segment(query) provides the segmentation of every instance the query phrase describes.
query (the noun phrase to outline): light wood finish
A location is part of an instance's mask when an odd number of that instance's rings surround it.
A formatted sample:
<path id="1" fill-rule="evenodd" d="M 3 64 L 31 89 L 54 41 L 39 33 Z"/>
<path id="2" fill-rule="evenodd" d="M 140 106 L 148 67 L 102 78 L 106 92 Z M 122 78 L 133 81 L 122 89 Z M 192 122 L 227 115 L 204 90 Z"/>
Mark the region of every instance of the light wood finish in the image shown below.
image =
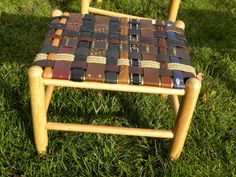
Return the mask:
<path id="1" fill-rule="evenodd" d="M 169 96 L 171 97 L 172 106 L 174 115 L 174 118 L 176 118 L 178 113 L 179 107 L 179 100 L 177 95 L 173 95 Z"/>
<path id="2" fill-rule="evenodd" d="M 54 86 L 49 86 L 51 85 L 47 86 L 45 96 L 45 110 L 47 113 L 48 109 L 50 103 L 54 88 Z"/>
<path id="3" fill-rule="evenodd" d="M 199 94 L 201 86 L 201 82 L 198 79 L 194 78 L 190 78 L 186 83 L 186 89 L 185 87 L 186 92 L 184 96 L 183 101 L 179 109 L 179 111 L 176 120 L 174 130 L 174 137 L 172 141 L 169 153 L 169 156 L 171 160 L 175 160 L 179 158 L 180 155 L 183 148 L 184 144 L 187 134 L 191 121 L 193 114 L 197 101 Z"/>
<path id="4" fill-rule="evenodd" d="M 179 20 L 177 20 L 174 25 L 174 26 L 182 29 L 185 30 L 185 23 L 183 21 Z"/>
<path id="5" fill-rule="evenodd" d="M 102 2 L 102 0 L 96 0 L 97 3 Z M 93 0 L 89 0 L 91 4 L 92 1 Z"/>
<path id="6" fill-rule="evenodd" d="M 116 17 L 125 17 L 129 18 L 142 19 L 154 20 L 155 19 L 140 17 L 131 15 L 120 13 L 110 11 L 106 10 L 99 9 L 91 7 L 87 8 L 89 9 L 89 12 L 97 14 L 109 16 Z"/>
<path id="7" fill-rule="evenodd" d="M 90 0 L 81 0 L 81 14 L 88 14 L 89 13 L 88 8 L 89 10 Z"/>
<path id="8" fill-rule="evenodd" d="M 43 71 L 41 67 L 37 66 L 33 66 L 29 69 L 28 74 L 30 91 L 31 99 L 31 109 L 33 122 L 34 138 L 36 146 L 36 148 L 39 154 L 45 154 L 48 143 L 48 138 L 46 126 L 47 118 L 46 119 L 45 102 L 45 88 L 43 82 L 42 75 Z"/>
<path id="9" fill-rule="evenodd" d="M 90 125 L 78 124 L 60 123 L 52 122 L 48 122 L 46 127 L 47 127 L 48 130 L 52 130 L 71 131 L 86 132 L 95 133 L 114 134 L 122 135 L 137 136 L 155 137 L 162 138 L 173 138 L 173 133 L 172 131 L 164 130 L 142 129 L 144 128 L 132 128 L 122 127 L 106 126 Z"/>
<path id="10" fill-rule="evenodd" d="M 111 84 L 105 83 L 89 82 L 83 81 L 85 82 L 75 82 L 67 80 L 46 79 L 45 79 L 44 80 L 44 84 L 47 85 L 60 86 L 65 87 L 84 88 L 90 89 L 105 90 L 117 91 L 130 92 L 146 93 L 159 94 L 178 95 L 184 95 L 185 92 L 184 89 L 171 89 L 159 87 L 143 86 L 130 85 L 122 84 Z"/>
<path id="11" fill-rule="evenodd" d="M 61 10 L 55 9 L 51 12 L 51 17 L 53 17 L 62 16 L 63 14 L 63 12 Z"/>
<path id="12" fill-rule="evenodd" d="M 169 7 L 168 18 L 169 21 L 175 22 L 177 17 L 178 11 L 179 10 L 180 0 L 172 0 Z"/>

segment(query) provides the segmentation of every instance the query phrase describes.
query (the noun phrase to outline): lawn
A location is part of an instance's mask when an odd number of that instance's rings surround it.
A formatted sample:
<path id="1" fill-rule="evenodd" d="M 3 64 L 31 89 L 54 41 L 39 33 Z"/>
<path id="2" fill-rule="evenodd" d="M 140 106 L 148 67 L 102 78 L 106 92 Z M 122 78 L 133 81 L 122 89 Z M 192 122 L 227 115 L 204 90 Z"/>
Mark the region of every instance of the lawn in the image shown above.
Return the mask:
<path id="1" fill-rule="evenodd" d="M 36 152 L 32 131 L 32 126 L 27 78 L 27 70 L 32 64 L 35 55 L 39 50 L 45 34 L 49 20 L 50 12 L 54 7 L 65 11 L 80 12 L 80 0 L 0 0 L 0 7 L 0 139 L 0 176 L 130 176 L 221 176 L 236 176 L 236 61 L 236 0 L 183 0 L 181 6 L 178 18 L 186 22 L 186 34 L 189 40 L 189 46 L 192 56 L 192 62 L 196 69 L 204 73 L 203 85 L 195 113 L 183 152 L 179 160 L 174 162 L 168 160 L 167 153 L 170 140 L 150 138 L 111 135 L 102 135 L 86 133 L 54 132 L 49 132 L 49 142 L 48 155 L 44 157 L 39 157 Z M 58 88 L 59 92 L 55 92 L 48 114 L 48 119 L 52 121 L 88 123 L 133 127 L 156 128 L 171 128 L 173 121 L 169 99 L 154 95 L 85 90 L 63 89 Z M 168 1 L 144 0 L 105 0 L 100 4 L 93 3 L 93 6 L 141 16 L 166 19 Z"/>

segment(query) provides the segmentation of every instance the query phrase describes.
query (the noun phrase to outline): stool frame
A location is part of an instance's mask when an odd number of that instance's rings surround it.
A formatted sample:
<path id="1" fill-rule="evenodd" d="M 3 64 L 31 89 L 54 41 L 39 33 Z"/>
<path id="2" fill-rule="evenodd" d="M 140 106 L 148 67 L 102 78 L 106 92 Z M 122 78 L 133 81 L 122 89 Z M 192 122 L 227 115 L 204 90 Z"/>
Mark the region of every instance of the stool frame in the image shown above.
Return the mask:
<path id="1" fill-rule="evenodd" d="M 112 84 L 89 82 L 75 82 L 67 80 L 47 79 L 43 78 L 43 71 L 41 67 L 37 66 L 32 66 L 28 72 L 29 84 L 31 99 L 31 108 L 35 143 L 38 154 L 45 155 L 47 151 L 48 141 L 48 131 L 50 130 L 73 131 L 97 133 L 114 134 L 136 136 L 140 136 L 164 138 L 173 138 L 169 150 L 169 158 L 176 161 L 179 157 L 183 148 L 194 111 L 201 87 L 201 80 L 196 78 L 189 79 L 185 84 L 185 89 L 174 89 L 146 86 L 139 86 L 119 84 Z M 65 87 L 82 88 L 117 91 L 146 93 L 170 95 L 175 119 L 175 124 L 173 130 L 160 130 L 137 128 L 92 125 L 48 122 L 47 119 L 47 112 L 53 92 L 54 87 Z M 90 12 L 99 14 L 119 17 L 138 18 L 144 18 L 98 9 L 89 6 L 91 1 L 87 0 L 82 0 L 81 9 L 81 13 L 85 14 Z M 169 9 L 168 20 L 175 22 L 175 26 L 184 29 L 185 25 L 182 21 L 176 21 L 177 12 L 179 8 L 180 0 L 172 0 Z M 62 11 L 57 10 L 52 11 L 52 17 L 62 15 Z M 180 105 L 178 96 L 184 96 Z"/>

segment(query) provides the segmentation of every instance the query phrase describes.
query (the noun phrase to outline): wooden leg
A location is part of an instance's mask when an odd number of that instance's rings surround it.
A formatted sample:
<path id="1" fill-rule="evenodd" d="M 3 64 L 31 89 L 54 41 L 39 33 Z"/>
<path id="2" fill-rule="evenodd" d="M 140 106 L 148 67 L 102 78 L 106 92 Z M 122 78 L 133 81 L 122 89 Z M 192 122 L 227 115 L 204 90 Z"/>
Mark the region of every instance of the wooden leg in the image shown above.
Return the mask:
<path id="1" fill-rule="evenodd" d="M 46 120 L 47 122 L 45 107 L 45 87 L 43 83 L 43 80 L 42 75 L 43 71 L 41 67 L 37 66 L 34 66 L 30 68 L 28 72 L 31 101 L 31 107 L 33 123 L 34 137 L 35 142 L 37 151 L 40 154 L 46 154 L 46 150 L 48 143 L 48 138 L 46 126 Z"/>
<path id="2" fill-rule="evenodd" d="M 185 90 L 186 92 L 184 96 L 182 104 L 180 106 L 176 120 L 175 125 L 173 132 L 174 132 L 174 137 L 171 144 L 169 154 L 170 159 L 173 160 L 177 160 L 179 157 L 183 148 L 184 144 L 187 134 L 191 121 L 194 110 L 196 105 L 200 90 L 201 86 L 201 82 L 197 79 L 196 78 L 192 78 L 187 81 Z"/>
<path id="3" fill-rule="evenodd" d="M 177 95 L 171 95 L 172 106 L 174 114 L 175 119 L 176 118 L 178 113 L 179 107 L 179 100 Z"/>
<path id="4" fill-rule="evenodd" d="M 81 0 L 81 14 L 88 14 L 89 13 L 88 8 L 89 10 L 90 0 Z"/>
<path id="5" fill-rule="evenodd" d="M 96 0 L 97 3 L 102 2 L 102 0 Z M 93 0 L 89 0 L 91 4 L 91 2 Z"/>
<path id="6" fill-rule="evenodd" d="M 168 18 L 169 21 L 175 22 L 177 17 L 178 11 L 179 10 L 180 0 L 172 0 L 169 7 Z"/>
<path id="7" fill-rule="evenodd" d="M 45 110 L 47 113 L 48 109 L 51 99 L 54 88 L 54 86 L 49 85 L 48 87 L 47 85 L 45 96 Z"/>

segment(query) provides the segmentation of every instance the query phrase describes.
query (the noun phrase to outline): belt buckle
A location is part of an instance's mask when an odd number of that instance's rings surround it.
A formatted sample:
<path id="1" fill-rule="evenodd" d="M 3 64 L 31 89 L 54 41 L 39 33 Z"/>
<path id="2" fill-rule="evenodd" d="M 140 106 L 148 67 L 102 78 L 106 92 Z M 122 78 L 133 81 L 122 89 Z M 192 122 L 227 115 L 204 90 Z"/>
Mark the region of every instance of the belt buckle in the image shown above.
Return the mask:
<path id="1" fill-rule="evenodd" d="M 143 76 L 140 74 L 132 74 L 131 72 L 130 77 L 130 84 L 139 85 L 143 85 Z M 134 76 L 138 76 L 138 81 L 139 79 L 138 83 L 134 83 Z"/>
<path id="2" fill-rule="evenodd" d="M 129 38 L 130 36 L 130 41 L 134 42 L 138 42 L 139 40 L 139 36 L 137 35 L 130 35 Z"/>
<path id="3" fill-rule="evenodd" d="M 137 59 L 133 58 L 135 59 L 128 59 L 130 60 L 130 66 L 136 67 L 141 66 L 141 60 Z M 136 59 L 138 64 L 136 65 L 132 65 L 136 62 L 133 61 L 134 60 L 136 61 Z"/>
<path id="4" fill-rule="evenodd" d="M 129 49 L 130 47 L 130 52 L 139 52 L 139 48 L 138 47 L 136 44 L 130 44 Z"/>

